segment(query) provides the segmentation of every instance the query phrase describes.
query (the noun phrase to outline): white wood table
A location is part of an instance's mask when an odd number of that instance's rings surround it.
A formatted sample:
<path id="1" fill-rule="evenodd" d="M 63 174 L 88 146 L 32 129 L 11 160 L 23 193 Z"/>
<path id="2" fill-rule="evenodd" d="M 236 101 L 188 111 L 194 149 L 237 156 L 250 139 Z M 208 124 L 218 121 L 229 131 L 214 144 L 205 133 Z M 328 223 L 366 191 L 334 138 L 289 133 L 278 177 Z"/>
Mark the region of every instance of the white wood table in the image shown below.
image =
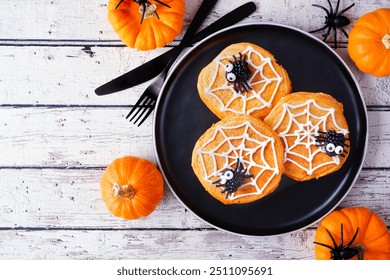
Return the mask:
<path id="1" fill-rule="evenodd" d="M 314 259 L 313 242 L 316 224 L 294 233 L 275 237 L 244 237 L 217 230 L 198 219 L 181 204 L 167 187 L 162 203 L 149 217 L 134 221 L 126 221 L 115 217 L 106 210 L 100 195 L 100 180 L 106 166 L 114 159 L 126 155 L 138 156 L 156 162 L 153 145 L 151 116 L 140 128 L 131 125 L 124 117 L 149 83 L 108 96 L 97 97 L 93 89 L 168 50 L 169 46 L 151 51 L 142 52 L 126 48 L 113 31 L 107 19 L 107 0 L 86 1 L 52 0 L 1 0 L 0 5 L 0 248 L 0 259 L 278 259 Z M 347 64 L 359 83 L 367 106 L 369 122 L 369 145 L 364 167 L 358 180 L 339 207 L 363 205 L 376 212 L 390 225 L 390 81 L 390 77 L 378 78 L 364 74 L 356 68 L 347 53 L 347 39 L 340 35 L 340 46 L 336 51 Z M 293 26 L 306 31 L 318 28 L 324 23 L 324 12 L 310 5 L 314 3 L 327 6 L 326 0 L 257 0 L 258 10 L 243 22 L 272 22 Z M 389 5 L 388 0 L 371 1 L 356 1 L 356 5 L 346 13 L 353 23 L 360 15 Z M 239 5 L 247 0 L 220 0 L 204 24 L 205 26 Z M 184 33 L 200 4 L 200 0 L 186 0 Z M 346 7 L 355 1 L 343 0 L 340 7 Z M 322 33 L 314 33 L 319 39 Z"/>

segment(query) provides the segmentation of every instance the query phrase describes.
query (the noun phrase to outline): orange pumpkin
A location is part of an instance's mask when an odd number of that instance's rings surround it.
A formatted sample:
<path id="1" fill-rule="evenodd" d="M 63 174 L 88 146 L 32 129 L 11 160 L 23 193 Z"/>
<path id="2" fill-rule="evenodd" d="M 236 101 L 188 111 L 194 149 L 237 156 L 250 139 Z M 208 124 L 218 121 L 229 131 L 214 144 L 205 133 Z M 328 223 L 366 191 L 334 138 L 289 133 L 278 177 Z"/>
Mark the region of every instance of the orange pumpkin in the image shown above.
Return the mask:
<path id="1" fill-rule="evenodd" d="M 359 69 L 364 72 L 376 76 L 386 76 L 390 75 L 390 8 L 382 8 L 366 14 L 359 18 L 351 30 L 349 36 L 348 51 L 349 55 Z"/>
<path id="2" fill-rule="evenodd" d="M 363 259 L 367 260 L 380 259 L 390 260 L 390 234 L 384 221 L 375 213 L 364 207 L 353 207 L 334 211 L 322 220 L 321 224 L 316 230 L 314 251 L 317 259 L 327 260 L 332 259 Z"/>
<path id="3" fill-rule="evenodd" d="M 141 50 L 149 50 L 164 46 L 173 41 L 176 36 L 180 33 L 183 25 L 183 16 L 185 12 L 185 0 L 165 0 L 155 1 L 151 0 L 147 1 L 143 0 L 110 0 L 108 4 L 108 18 L 113 28 L 118 34 L 120 38 L 127 46 Z"/>
<path id="4" fill-rule="evenodd" d="M 164 191 L 163 188 L 164 182 L 161 174 L 153 163 L 147 160 L 131 156 L 127 156 L 115 160 L 109 164 L 101 180 L 101 189 L 103 201 L 110 212 L 116 216 L 126 219 L 135 219 L 147 216 L 153 212 L 162 199 Z"/>

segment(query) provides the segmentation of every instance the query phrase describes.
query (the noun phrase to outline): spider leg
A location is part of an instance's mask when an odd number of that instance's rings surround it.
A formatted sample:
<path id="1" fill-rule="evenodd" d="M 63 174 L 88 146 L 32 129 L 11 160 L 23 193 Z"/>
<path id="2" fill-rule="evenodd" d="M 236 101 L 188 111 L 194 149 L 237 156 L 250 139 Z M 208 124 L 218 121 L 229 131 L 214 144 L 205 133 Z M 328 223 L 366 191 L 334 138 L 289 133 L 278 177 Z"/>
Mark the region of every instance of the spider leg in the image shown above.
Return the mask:
<path id="1" fill-rule="evenodd" d="M 333 27 L 334 33 L 334 46 L 336 50 L 337 48 L 337 31 L 336 27 Z"/>
<path id="2" fill-rule="evenodd" d="M 248 92 L 248 89 L 246 87 L 244 82 L 240 84 L 242 85 L 241 86 L 242 92 Z"/>
<path id="3" fill-rule="evenodd" d="M 122 4 L 124 0 L 120 0 L 116 7 L 114 8 L 116 9 Z"/>
<path id="4" fill-rule="evenodd" d="M 355 233 L 350 242 L 346 245 L 345 244 L 345 248 L 347 248 L 351 246 L 353 242 L 356 238 L 359 230 L 359 229 L 358 227 Z"/>
<path id="5" fill-rule="evenodd" d="M 142 14 L 140 23 L 141 25 L 143 21 L 145 16 L 146 10 L 146 4 L 144 3 L 142 3 Z"/>
<path id="6" fill-rule="evenodd" d="M 154 11 L 155 14 L 158 19 L 160 19 L 158 14 L 157 11 Z"/>
<path id="7" fill-rule="evenodd" d="M 324 27 L 314 30 L 308 32 L 311 33 L 312 33 L 324 30 L 325 29 L 329 26 L 327 25 L 325 25 Z"/>
<path id="8" fill-rule="evenodd" d="M 245 84 L 247 88 L 247 93 L 248 91 L 248 89 L 253 90 L 251 86 L 246 82 L 245 83 Z"/>
<path id="9" fill-rule="evenodd" d="M 170 8 L 172 7 L 167 4 L 163 2 L 158 0 L 153 0 L 156 2 L 160 3 L 162 5 L 166 6 L 166 7 Z"/>
<path id="10" fill-rule="evenodd" d="M 212 183 L 212 184 L 216 184 L 222 180 L 220 179 L 217 180 L 213 182 Z M 217 184 L 217 186 L 218 186 L 218 185 Z"/>
<path id="11" fill-rule="evenodd" d="M 324 7 L 317 4 L 312 4 L 312 6 L 314 6 L 324 10 L 329 18 L 329 15 L 330 17 L 329 11 Z"/>
<path id="12" fill-rule="evenodd" d="M 328 229 L 326 229 L 326 230 L 332 241 L 334 245 L 334 248 L 338 247 L 332 235 Z"/>
<path id="13" fill-rule="evenodd" d="M 335 8 L 334 14 L 336 14 L 337 15 L 339 7 L 340 1 L 341 0 L 338 0 L 336 6 L 336 10 Z"/>
<path id="14" fill-rule="evenodd" d="M 236 172 L 240 173 L 242 169 L 241 167 L 241 163 L 239 159 L 240 158 L 237 158 L 237 162 L 235 170 Z"/>
<path id="15" fill-rule="evenodd" d="M 336 14 L 336 17 L 341 15 L 348 10 L 352 8 L 355 4 L 354 2 L 353 4 L 352 4 L 346 8 Z"/>
<path id="16" fill-rule="evenodd" d="M 343 247 L 343 237 L 344 239 L 343 232 L 343 225 L 341 222 L 340 231 L 340 243 L 339 247 Z"/>
<path id="17" fill-rule="evenodd" d="M 237 83 L 235 81 L 233 85 L 234 87 L 234 89 L 236 93 L 239 93 L 239 91 L 237 87 Z"/>
<path id="18" fill-rule="evenodd" d="M 322 243 L 314 241 L 313 243 L 327 248 L 332 250 L 336 249 L 334 248 L 329 245 Z"/>
<path id="19" fill-rule="evenodd" d="M 342 31 L 343 34 L 348 38 L 349 37 L 346 31 L 341 27 L 337 26 L 337 28 L 341 31 Z"/>
<path id="20" fill-rule="evenodd" d="M 323 37 L 323 41 L 325 42 L 329 35 L 331 30 L 331 28 L 332 27 L 328 26 L 328 29 L 326 33 L 322 35 Z"/>
<path id="21" fill-rule="evenodd" d="M 333 15 L 333 8 L 331 3 L 330 0 L 327 0 L 329 5 L 330 10 L 329 13 L 331 15 Z"/>

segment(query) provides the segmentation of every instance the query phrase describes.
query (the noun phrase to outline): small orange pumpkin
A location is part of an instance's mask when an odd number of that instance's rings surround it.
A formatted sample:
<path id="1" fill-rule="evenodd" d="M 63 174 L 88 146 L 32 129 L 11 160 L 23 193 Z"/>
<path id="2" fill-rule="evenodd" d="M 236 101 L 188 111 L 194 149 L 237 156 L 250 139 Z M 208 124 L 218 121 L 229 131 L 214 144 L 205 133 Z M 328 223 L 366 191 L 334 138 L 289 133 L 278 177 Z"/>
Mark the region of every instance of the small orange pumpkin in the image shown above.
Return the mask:
<path id="1" fill-rule="evenodd" d="M 375 213 L 364 207 L 353 207 L 334 211 L 324 218 L 316 231 L 314 251 L 317 259 L 325 260 L 334 259 L 361 259 L 370 260 L 379 259 L 390 260 L 390 234 L 384 221 Z"/>
<path id="2" fill-rule="evenodd" d="M 162 199 L 164 191 L 163 187 L 164 185 L 163 179 L 161 174 L 153 163 L 147 160 L 131 156 L 127 156 L 115 160 L 109 164 L 101 180 L 101 191 L 103 200 L 108 210 L 116 216 L 126 219 L 135 219 L 147 216 L 153 212 Z"/>
<path id="3" fill-rule="evenodd" d="M 180 33 L 183 25 L 183 16 L 185 12 L 185 0 L 161 0 L 157 1 L 149 0 L 110 0 L 108 4 L 108 18 L 115 32 L 117 32 L 120 38 L 127 46 L 141 50 L 151 50 L 165 45 L 173 41 L 176 36 Z"/>
<path id="4" fill-rule="evenodd" d="M 349 55 L 359 69 L 364 72 L 376 76 L 386 76 L 390 75 L 390 8 L 382 8 L 384 9 L 379 9 L 364 15 L 357 20 L 350 32 L 349 36 L 348 51 Z"/>

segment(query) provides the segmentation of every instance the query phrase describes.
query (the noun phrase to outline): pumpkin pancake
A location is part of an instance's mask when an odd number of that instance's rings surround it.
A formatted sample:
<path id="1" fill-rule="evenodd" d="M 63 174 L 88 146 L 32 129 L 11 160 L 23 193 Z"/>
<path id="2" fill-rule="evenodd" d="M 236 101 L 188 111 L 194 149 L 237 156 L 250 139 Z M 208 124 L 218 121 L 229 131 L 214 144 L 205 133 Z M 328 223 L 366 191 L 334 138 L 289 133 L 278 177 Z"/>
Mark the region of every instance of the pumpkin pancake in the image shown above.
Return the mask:
<path id="1" fill-rule="evenodd" d="M 285 69 L 277 63 L 272 54 L 268 51 L 256 45 L 249 43 L 238 43 L 230 45 L 226 48 L 211 62 L 200 72 L 197 85 L 198 91 L 201 98 L 211 111 L 221 119 L 234 115 L 250 115 L 262 119 L 268 114 L 273 106 L 284 96 L 291 92 L 291 82 Z"/>
<path id="2" fill-rule="evenodd" d="M 323 93 L 303 92 L 297 92 L 289 95 L 280 100 L 264 120 L 264 122 L 274 129 L 282 140 L 285 150 L 284 158 L 285 164 L 285 174 L 291 178 L 300 181 L 306 181 L 314 178 L 318 178 L 339 170 L 346 160 L 349 152 L 349 134 L 347 122 L 343 114 L 343 105 L 334 98 L 328 94 Z"/>
<path id="3" fill-rule="evenodd" d="M 194 147 L 192 157 L 192 165 L 194 172 L 205 189 L 215 198 L 225 204 L 239 204 L 248 203 L 259 199 L 273 192 L 279 184 L 284 170 L 283 161 L 283 146 L 277 134 L 260 120 L 250 116 L 244 115 L 242 116 L 234 116 L 228 117 L 216 123 L 201 136 Z"/>

